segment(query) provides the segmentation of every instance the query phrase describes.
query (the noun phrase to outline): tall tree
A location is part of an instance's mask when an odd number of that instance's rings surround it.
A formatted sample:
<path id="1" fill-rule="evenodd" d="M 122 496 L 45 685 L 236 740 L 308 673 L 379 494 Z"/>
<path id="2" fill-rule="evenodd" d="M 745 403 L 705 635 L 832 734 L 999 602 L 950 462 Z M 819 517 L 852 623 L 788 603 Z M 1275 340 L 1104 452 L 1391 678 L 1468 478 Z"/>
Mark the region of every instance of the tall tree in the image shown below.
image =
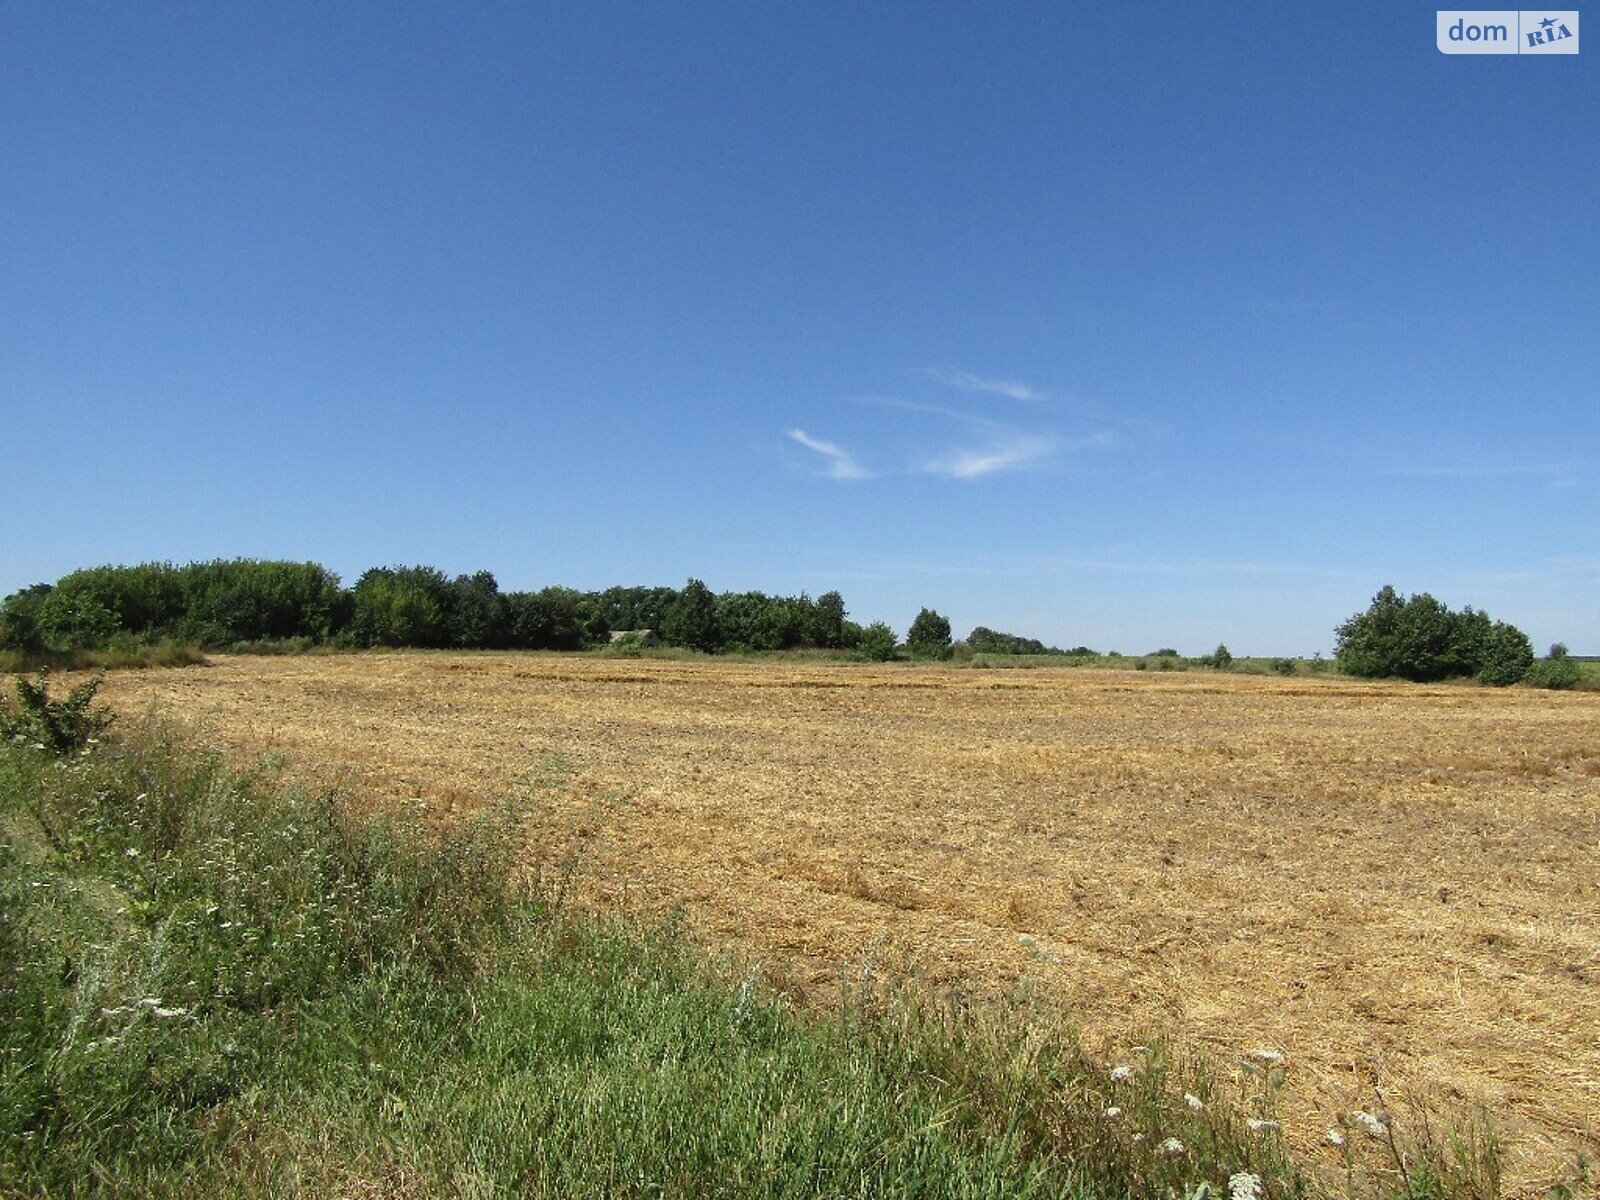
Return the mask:
<path id="1" fill-rule="evenodd" d="M 717 622 L 716 598 L 706 585 L 698 579 L 690 579 L 666 613 L 662 626 L 662 633 L 665 640 L 671 644 L 714 653 L 721 645 Z"/>
<path id="2" fill-rule="evenodd" d="M 951 644 L 951 626 L 948 619 L 934 610 L 925 607 L 919 611 L 908 632 L 907 647 L 913 655 L 921 657 L 941 657 L 949 651 Z"/>

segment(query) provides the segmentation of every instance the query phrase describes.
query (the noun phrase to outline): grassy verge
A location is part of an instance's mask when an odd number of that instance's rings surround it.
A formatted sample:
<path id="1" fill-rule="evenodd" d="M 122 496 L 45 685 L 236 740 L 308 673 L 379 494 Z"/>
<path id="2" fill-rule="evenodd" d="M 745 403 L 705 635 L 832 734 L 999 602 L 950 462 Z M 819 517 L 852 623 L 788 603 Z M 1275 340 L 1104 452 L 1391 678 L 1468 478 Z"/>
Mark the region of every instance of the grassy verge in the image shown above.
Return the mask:
<path id="1" fill-rule="evenodd" d="M 520 819 L 516 803 L 442 830 L 406 811 L 377 815 L 284 785 L 268 762 L 242 773 L 160 729 L 139 729 L 58 759 L 22 743 L 0 747 L 0 1195 L 141 1196 L 905 1196 L 1196 1197 L 1234 1193 L 1292 1198 L 1326 1191 L 1292 1162 L 1270 1123 L 1269 1090 L 1240 1104 L 1235 1082 L 1154 1048 L 1114 1073 L 1028 1003 L 974 1010 L 856 976 L 838 1013 L 798 1011 L 731 959 L 710 959 L 668 927 L 569 911 L 517 865 Z M 1353 1172 L 1338 1192 L 1396 1196 L 1493 1196 L 1492 1152 L 1458 1147 L 1393 1170 Z"/>

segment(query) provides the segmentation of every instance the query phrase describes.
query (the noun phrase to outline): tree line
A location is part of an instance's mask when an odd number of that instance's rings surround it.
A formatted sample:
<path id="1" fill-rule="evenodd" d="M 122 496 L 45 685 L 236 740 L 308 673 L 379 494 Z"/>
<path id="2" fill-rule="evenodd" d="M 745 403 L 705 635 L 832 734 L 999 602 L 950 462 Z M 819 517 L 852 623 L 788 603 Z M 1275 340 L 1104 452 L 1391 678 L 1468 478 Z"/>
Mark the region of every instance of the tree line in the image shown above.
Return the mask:
<path id="1" fill-rule="evenodd" d="M 1064 651 L 1033 639 L 977 626 L 960 645 L 953 643 L 948 618 L 924 607 L 909 627 L 903 647 L 888 624 L 852 622 L 839 591 L 787 596 L 751 591 L 713 593 L 702 581 L 690 578 L 682 588 L 637 586 L 588 591 L 557 586 L 504 593 L 489 570 L 451 577 L 429 566 L 376 567 L 363 573 L 352 588 L 318 563 L 235 559 L 177 565 L 162 563 L 88 568 L 18 591 L 0 602 L 0 649 L 36 654 L 70 653 L 172 642 L 212 649 L 258 645 L 574 650 L 606 645 L 618 631 L 652 630 L 668 645 L 708 652 L 819 649 L 852 651 L 869 659 L 888 660 L 903 650 L 914 657 L 945 658 L 956 653 L 1094 656 L 1086 646 Z M 1336 661 L 1345 674 L 1427 681 L 1468 676 L 1496 686 L 1526 681 L 1548 687 L 1572 687 L 1580 680 L 1579 668 L 1559 644 L 1538 661 L 1524 632 L 1471 607 L 1455 612 L 1426 592 L 1407 597 L 1385 586 L 1368 608 L 1337 627 Z M 1213 655 L 1195 660 L 1199 665 L 1228 670 L 1233 656 L 1221 645 Z"/>
<path id="2" fill-rule="evenodd" d="M 0 603 L 0 647 L 31 652 L 66 652 L 169 640 L 211 648 L 278 641 L 354 647 L 574 650 L 605 645 L 614 631 L 654 630 L 667 644 L 711 652 L 818 648 L 893 653 L 898 641 L 887 625 L 851 622 L 840 592 L 785 597 L 757 591 L 715 593 L 693 578 L 682 587 L 613 587 L 594 592 L 556 586 L 533 591 L 502 591 L 489 570 L 452 577 L 428 565 L 368 569 L 350 589 L 321 564 L 237 559 L 175 565 L 164 563 L 89 568 L 16 592 Z"/>

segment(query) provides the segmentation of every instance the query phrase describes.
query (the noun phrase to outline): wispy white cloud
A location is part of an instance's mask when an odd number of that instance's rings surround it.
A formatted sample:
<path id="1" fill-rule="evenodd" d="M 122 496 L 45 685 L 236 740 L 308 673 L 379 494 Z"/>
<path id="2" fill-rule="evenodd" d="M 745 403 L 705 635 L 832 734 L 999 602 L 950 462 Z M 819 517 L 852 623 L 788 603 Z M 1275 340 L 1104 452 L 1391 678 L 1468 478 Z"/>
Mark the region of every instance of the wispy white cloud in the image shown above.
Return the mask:
<path id="1" fill-rule="evenodd" d="M 1038 403 L 1048 398 L 1045 393 L 1029 385 L 1014 381 L 982 377 L 967 372 L 930 368 L 924 372 L 928 377 L 943 385 L 961 390 L 999 395 L 1012 400 Z"/>
<path id="2" fill-rule="evenodd" d="M 1054 437 L 1009 431 L 998 432 L 983 447 L 958 449 L 923 463 L 920 469 L 923 473 L 964 480 L 978 479 L 998 472 L 1019 469 L 1040 464 L 1059 449 L 1060 440 Z"/>
<path id="3" fill-rule="evenodd" d="M 823 473 L 829 478 L 840 480 L 859 480 L 871 478 L 871 473 L 863 467 L 845 450 L 835 443 L 810 436 L 801 429 L 796 428 L 786 431 L 786 435 L 796 443 L 821 456 L 827 462 Z"/>

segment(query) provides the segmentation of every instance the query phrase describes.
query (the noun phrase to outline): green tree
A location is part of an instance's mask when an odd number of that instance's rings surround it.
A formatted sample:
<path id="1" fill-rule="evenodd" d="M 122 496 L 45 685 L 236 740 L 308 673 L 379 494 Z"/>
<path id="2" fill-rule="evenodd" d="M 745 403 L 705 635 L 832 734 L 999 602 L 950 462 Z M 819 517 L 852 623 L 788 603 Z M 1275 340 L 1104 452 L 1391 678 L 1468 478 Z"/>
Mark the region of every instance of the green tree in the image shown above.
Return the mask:
<path id="1" fill-rule="evenodd" d="M 446 634 L 444 621 L 448 583 L 443 574 L 434 568 L 419 567 L 373 568 L 359 578 L 353 592 L 352 632 L 358 644 L 366 646 L 404 646 L 430 647 L 444 645 Z"/>
<path id="2" fill-rule="evenodd" d="M 907 648 L 914 655 L 920 657 L 942 657 L 949 651 L 951 644 L 951 628 L 949 620 L 934 610 L 924 607 L 919 612 L 908 631 Z"/>
<path id="3" fill-rule="evenodd" d="M 1233 661 L 1233 656 L 1225 644 L 1219 644 L 1212 654 L 1201 660 L 1202 664 L 1220 670 L 1224 670 L 1230 667 Z"/>
<path id="4" fill-rule="evenodd" d="M 1512 626 L 1491 621 L 1488 615 L 1469 607 L 1457 613 L 1426 592 L 1403 598 L 1390 586 L 1382 588 L 1366 611 L 1355 615 L 1337 628 L 1336 655 L 1342 669 L 1353 675 L 1372 678 L 1395 677 L 1424 682 L 1476 674 L 1487 680 L 1505 678 L 1519 659 L 1527 638 Z M 1526 653 L 1531 663 L 1531 646 Z"/>
<path id="5" fill-rule="evenodd" d="M 507 640 L 511 646 L 522 649 L 575 650 L 592 641 L 586 625 L 586 606 L 592 608 L 592 599 L 572 589 L 551 586 L 536 592 L 511 593 L 504 598 L 506 604 Z"/>
<path id="6" fill-rule="evenodd" d="M 823 647 L 836 649 L 846 646 L 845 629 L 847 612 L 844 600 L 840 592 L 835 590 L 824 593 L 814 603 L 817 625 L 818 643 Z"/>
<path id="7" fill-rule="evenodd" d="M 444 636 L 448 645 L 469 648 L 500 648 L 506 645 L 508 634 L 508 611 L 505 599 L 499 592 L 497 580 L 491 572 L 483 569 L 470 576 L 457 576 L 443 591 L 442 619 Z"/>
<path id="8" fill-rule="evenodd" d="M 44 602 L 53 589 L 50 584 L 41 583 L 20 590 L 7 597 L 0 605 L 0 648 L 36 652 L 45 648 L 39 620 Z"/>
<path id="9" fill-rule="evenodd" d="M 702 581 L 691 578 L 666 613 L 661 628 L 664 639 L 671 644 L 713 653 L 722 646 L 717 623 L 716 598 Z"/>

